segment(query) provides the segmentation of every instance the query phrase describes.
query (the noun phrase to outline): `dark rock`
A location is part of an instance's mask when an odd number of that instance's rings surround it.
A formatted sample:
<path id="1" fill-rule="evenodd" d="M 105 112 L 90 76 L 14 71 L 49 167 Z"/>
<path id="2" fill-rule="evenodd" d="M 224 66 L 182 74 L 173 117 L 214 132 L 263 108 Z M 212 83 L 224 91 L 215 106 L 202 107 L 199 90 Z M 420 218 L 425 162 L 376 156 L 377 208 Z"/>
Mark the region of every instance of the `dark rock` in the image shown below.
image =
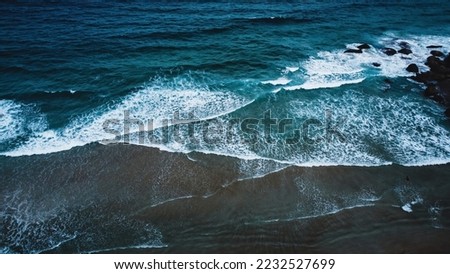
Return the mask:
<path id="1" fill-rule="evenodd" d="M 417 65 L 415 64 L 411 64 L 405 69 L 409 72 L 418 73 L 419 71 L 419 69 Z"/>
<path id="2" fill-rule="evenodd" d="M 424 97 L 425 96 L 443 105 L 446 105 L 446 101 L 445 97 L 437 86 L 433 85 L 428 85 L 424 93 Z"/>
<path id="3" fill-rule="evenodd" d="M 435 71 L 437 72 L 442 65 L 443 67 L 443 62 L 438 58 L 434 56 L 429 56 L 427 59 L 425 64 L 430 67 L 431 71 Z"/>
<path id="4" fill-rule="evenodd" d="M 425 48 L 433 49 L 438 48 L 442 48 L 442 46 L 440 45 L 430 45 Z"/>
<path id="5" fill-rule="evenodd" d="M 390 48 L 384 48 L 383 51 L 386 55 L 391 56 L 396 54 L 398 52 L 394 49 Z"/>
<path id="6" fill-rule="evenodd" d="M 391 80 L 387 78 L 386 79 L 385 77 L 384 82 L 388 84 L 392 84 L 393 83 L 392 80 Z"/>
<path id="7" fill-rule="evenodd" d="M 440 59 L 434 56 L 431 56 L 427 57 L 427 59 L 425 65 L 426 63 L 426 65 L 434 63 L 438 63 L 443 62 Z"/>
<path id="8" fill-rule="evenodd" d="M 382 65 L 379 63 L 375 62 L 371 64 L 376 67 L 380 67 Z"/>
<path id="9" fill-rule="evenodd" d="M 445 112 L 443 113 L 448 117 L 450 117 L 450 108 L 447 108 Z"/>
<path id="10" fill-rule="evenodd" d="M 441 80 L 449 77 L 450 71 L 450 66 L 447 66 L 448 63 L 450 63 L 450 60 L 447 59 L 448 57 L 443 61 L 437 57 L 433 56 L 429 56 L 426 61 L 426 65 L 429 66 L 431 71 L 437 74 L 437 76 L 436 80 Z"/>
<path id="11" fill-rule="evenodd" d="M 438 86 L 441 92 L 442 93 L 443 93 L 450 96 L 450 78 L 446 78 L 448 79 L 443 80 L 438 83 Z"/>
<path id="12" fill-rule="evenodd" d="M 356 47 L 361 50 L 364 49 L 370 49 L 371 48 L 370 45 L 369 45 L 366 43 L 360 45 Z"/>
<path id="13" fill-rule="evenodd" d="M 362 53 L 362 50 L 360 49 L 348 49 L 343 52 L 345 53 Z"/>
<path id="14" fill-rule="evenodd" d="M 430 54 L 436 57 L 441 57 L 445 55 L 440 51 L 436 50 L 432 50 L 431 52 L 430 50 Z"/>
<path id="15" fill-rule="evenodd" d="M 411 79 L 418 82 L 425 83 L 427 82 L 426 76 L 423 74 L 427 74 L 425 73 L 422 73 L 418 74 L 414 76 L 411 77 Z"/>
<path id="16" fill-rule="evenodd" d="M 403 49 L 410 49 L 410 47 L 409 43 L 405 42 L 406 41 L 401 41 L 399 44 L 399 46 Z"/>
<path id="17" fill-rule="evenodd" d="M 418 82 L 425 83 L 433 83 L 439 80 L 440 80 L 444 79 L 441 74 L 436 73 L 431 71 L 425 71 L 427 72 L 419 73 L 415 76 L 413 76 L 410 78 Z"/>
<path id="18" fill-rule="evenodd" d="M 447 80 L 438 81 L 437 84 L 428 84 L 426 89 L 423 95 L 445 106 L 450 107 L 450 79 L 445 79 Z"/>
<path id="19" fill-rule="evenodd" d="M 410 78 L 419 82 L 425 83 L 427 87 L 423 95 L 447 107 L 445 114 L 448 117 L 450 117 L 450 53 L 443 60 L 439 57 L 445 55 L 441 52 L 436 50 L 432 50 L 431 53 L 433 55 L 428 57 L 425 64 L 429 66 L 430 70 L 422 73 L 416 73 L 416 75 Z M 407 69 L 408 71 L 412 71 L 417 68 L 411 66 L 414 64 L 410 64 Z"/>
<path id="20" fill-rule="evenodd" d="M 398 52 L 403 54 L 408 55 L 412 53 L 412 51 L 411 50 L 406 48 L 403 48 L 398 51 Z"/>
<path id="21" fill-rule="evenodd" d="M 425 89 L 424 96 L 431 98 L 436 97 L 434 96 L 438 95 L 438 90 L 436 86 L 434 85 L 430 85 Z"/>
<path id="22" fill-rule="evenodd" d="M 446 58 L 445 58 L 443 62 L 444 66 L 447 66 L 445 67 L 450 68 L 450 53 L 449 53 Z"/>

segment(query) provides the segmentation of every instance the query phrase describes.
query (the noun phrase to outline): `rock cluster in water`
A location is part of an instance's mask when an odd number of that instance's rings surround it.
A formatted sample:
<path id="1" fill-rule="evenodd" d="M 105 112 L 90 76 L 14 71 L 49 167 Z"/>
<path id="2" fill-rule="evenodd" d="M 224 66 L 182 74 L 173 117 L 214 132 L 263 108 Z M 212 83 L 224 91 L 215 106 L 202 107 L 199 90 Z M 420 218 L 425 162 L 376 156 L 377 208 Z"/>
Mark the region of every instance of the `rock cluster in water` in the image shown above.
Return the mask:
<path id="1" fill-rule="evenodd" d="M 443 105 L 447 108 L 444 114 L 448 117 L 450 117 L 450 53 L 446 57 L 441 51 L 433 50 L 429 53 L 431 54 L 427 59 L 426 64 L 430 69 L 429 71 L 421 72 L 416 72 L 416 76 L 410 77 L 414 80 L 418 82 L 424 83 L 426 87 L 424 94 L 427 97 Z"/>
<path id="2" fill-rule="evenodd" d="M 450 53 L 446 56 L 440 49 L 443 47 L 440 45 L 430 45 L 426 47 L 430 50 L 430 54 L 425 63 L 430 69 L 427 71 L 421 72 L 417 64 L 411 63 L 405 69 L 409 72 L 417 74 L 410 78 L 427 86 L 423 95 L 445 106 L 446 108 L 445 115 L 450 118 Z M 413 53 L 408 43 L 403 41 L 398 44 L 399 49 L 389 48 L 383 48 L 382 51 L 385 55 L 391 56 L 398 54 L 408 55 Z M 362 44 L 353 49 L 348 49 L 343 52 L 346 53 L 363 53 L 363 49 L 369 49 L 370 45 L 366 44 Z M 381 63 L 375 63 L 371 64 L 376 67 L 381 66 Z"/>

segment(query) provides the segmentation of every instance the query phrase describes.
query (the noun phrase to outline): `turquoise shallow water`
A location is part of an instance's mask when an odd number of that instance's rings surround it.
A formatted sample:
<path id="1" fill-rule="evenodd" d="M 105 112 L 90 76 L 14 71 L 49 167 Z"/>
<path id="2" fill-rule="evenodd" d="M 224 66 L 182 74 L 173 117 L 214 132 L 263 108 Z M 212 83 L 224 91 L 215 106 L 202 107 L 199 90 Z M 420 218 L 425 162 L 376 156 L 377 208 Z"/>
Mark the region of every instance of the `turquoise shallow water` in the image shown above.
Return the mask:
<path id="1" fill-rule="evenodd" d="M 2 252 L 83 252 L 117 250 L 163 248 L 163 252 L 235 252 L 241 250 L 248 252 L 363 252 L 365 244 L 374 252 L 389 252 L 428 251 L 446 251 L 439 244 L 448 230 L 447 166 L 429 166 L 450 162 L 450 124 L 442 106 L 422 96 L 424 87 L 408 78 L 407 66 L 415 62 L 423 72 L 430 45 L 440 45 L 444 55 L 450 52 L 450 3 L 446 1 L 314 1 L 300 2 L 284 1 L 157 2 L 147 3 L 0 3 L 0 157 L 2 177 L 2 235 L 0 246 Z M 415 242 L 395 244 L 396 228 L 409 238 L 428 233 L 433 248 Z M 388 56 L 382 50 L 386 47 L 398 49 L 406 43 L 413 53 Z M 339 249 L 339 241 L 347 237 L 358 238 L 356 249 Z M 348 230 L 339 226 L 339 218 L 361 220 Z M 362 43 L 371 45 L 360 54 L 343 53 L 348 48 L 354 48 Z M 343 184 L 345 191 L 336 195 L 333 183 Z M 123 142 L 138 145 L 125 148 L 114 144 Z M 164 153 L 138 146 L 155 147 L 171 153 Z M 323 169 L 302 169 L 310 166 L 327 166 Z M 243 245 L 243 234 L 252 239 Z M 377 240 L 369 240 L 372 228 Z M 57 193 L 46 193 L 45 189 L 56 189 Z M 285 231 L 275 236 L 271 234 L 274 230 Z M 390 226 L 402 219 L 402 225 Z M 53 237 L 47 231 L 59 231 Z M 382 236 L 382 231 L 390 231 L 388 236 Z M 371 221 L 375 227 L 364 227 Z M 99 223 L 108 223 L 106 230 Z"/>

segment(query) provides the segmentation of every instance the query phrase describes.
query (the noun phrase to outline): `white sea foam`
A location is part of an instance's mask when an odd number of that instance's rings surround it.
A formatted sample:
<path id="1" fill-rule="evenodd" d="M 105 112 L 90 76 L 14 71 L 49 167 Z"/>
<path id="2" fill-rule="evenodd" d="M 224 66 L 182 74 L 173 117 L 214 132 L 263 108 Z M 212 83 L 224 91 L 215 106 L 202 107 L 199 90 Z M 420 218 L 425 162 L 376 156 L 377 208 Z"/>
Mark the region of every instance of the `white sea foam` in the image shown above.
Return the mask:
<path id="1" fill-rule="evenodd" d="M 413 212 L 412 207 L 411 209 L 411 204 L 408 203 L 406 204 L 401 207 L 403 211 L 404 209 L 404 211 L 409 213 Z"/>
<path id="2" fill-rule="evenodd" d="M 178 87 L 174 89 L 147 87 L 124 98 L 120 103 L 100 108 L 74 120 L 67 126 L 61 129 L 44 131 L 37 134 L 17 149 L 2 154 L 9 156 L 15 156 L 50 153 L 69 149 L 76 146 L 81 146 L 93 142 L 113 139 L 118 135 L 124 135 L 125 111 L 129 112 L 130 126 L 129 133 L 162 127 L 165 119 L 173 119 L 176 112 L 185 120 L 191 112 L 196 120 L 211 119 L 233 111 L 252 102 L 252 100 L 229 92 L 221 91 L 212 91 L 205 89 L 198 89 Z M 143 128 L 139 128 L 137 121 L 142 124 Z M 151 128 L 148 126 L 152 120 Z"/>
<path id="3" fill-rule="evenodd" d="M 442 208 L 438 205 L 440 204 L 436 203 L 428 208 L 428 213 L 429 213 L 432 224 L 433 227 L 436 228 L 441 229 L 446 227 L 442 224 L 442 214 L 441 216 Z"/>
<path id="4" fill-rule="evenodd" d="M 307 90 L 322 88 L 334 88 L 342 86 L 342 85 L 353 84 L 361 83 L 364 79 L 365 78 L 359 78 L 361 79 L 347 80 L 328 81 L 324 80 L 320 82 L 316 79 L 317 80 L 309 80 L 304 83 L 304 84 L 293 86 L 286 87 L 283 89 L 288 90 L 298 90 L 302 89 Z"/>
<path id="5" fill-rule="evenodd" d="M 284 218 L 268 219 L 260 222 L 264 223 L 271 223 L 286 222 L 290 222 L 300 220 L 305 220 L 318 218 L 332 215 L 337 214 L 344 211 L 353 209 L 367 207 L 372 207 L 376 205 L 372 203 L 368 203 L 370 204 L 361 204 L 340 208 L 338 208 L 330 211 L 326 211 L 320 214 L 316 214 L 300 216 L 296 217 Z M 248 222 L 245 224 L 254 224 Z"/>
<path id="6" fill-rule="evenodd" d="M 47 90 L 43 92 L 51 94 L 59 93 L 63 93 L 68 92 L 72 94 L 74 94 L 78 91 L 77 90 L 71 89 L 67 90 Z"/>
<path id="7" fill-rule="evenodd" d="M 44 116 L 38 113 L 34 107 L 30 105 L 26 105 L 15 102 L 11 100 L 0 100 L 0 143 L 9 140 L 16 138 L 20 136 L 24 136 L 30 132 L 34 133 L 39 132 L 43 130 L 47 127 L 47 123 Z"/>
<path id="8" fill-rule="evenodd" d="M 120 247 L 109 248 L 94 250 L 89 251 L 85 252 L 80 252 L 82 253 L 93 254 L 98 253 L 102 253 L 107 252 L 124 250 L 141 249 L 159 249 L 168 247 L 168 245 L 166 244 L 162 244 L 156 243 L 154 244 L 149 244 L 135 245 Z"/>
<path id="9" fill-rule="evenodd" d="M 282 77 L 278 78 L 274 80 L 263 81 L 260 83 L 264 84 L 279 85 L 285 85 L 292 81 L 293 80 L 290 80 L 285 77 Z"/>
<path id="10" fill-rule="evenodd" d="M 300 69 L 298 68 L 300 67 L 289 67 L 289 66 L 285 68 L 288 72 L 295 72 Z"/>
<path id="11" fill-rule="evenodd" d="M 261 178 L 271 173 L 278 172 L 288 167 L 290 165 L 281 163 L 274 161 L 262 159 L 258 159 L 256 160 L 241 160 L 239 163 L 239 176 L 238 181 L 241 181 L 251 179 Z"/>
<path id="12" fill-rule="evenodd" d="M 407 184 L 401 184 L 394 188 L 394 191 L 397 195 L 399 199 L 402 204 L 401 209 L 409 213 L 413 212 L 413 207 L 418 204 L 423 204 L 424 199 L 423 198 L 419 190 L 415 187 L 411 185 Z"/>
<path id="13" fill-rule="evenodd" d="M 421 204 L 423 201 L 423 199 L 419 197 L 416 198 L 416 199 L 408 203 L 407 203 L 401 207 L 404 211 L 409 213 L 413 212 L 413 211 L 412 207 L 417 204 Z"/>
<path id="14" fill-rule="evenodd" d="M 17 137 L 23 132 L 23 126 L 24 120 L 21 114 L 22 113 L 22 109 L 21 105 L 17 104 L 12 101 L 8 100 L 0 100 L 0 142 Z"/>

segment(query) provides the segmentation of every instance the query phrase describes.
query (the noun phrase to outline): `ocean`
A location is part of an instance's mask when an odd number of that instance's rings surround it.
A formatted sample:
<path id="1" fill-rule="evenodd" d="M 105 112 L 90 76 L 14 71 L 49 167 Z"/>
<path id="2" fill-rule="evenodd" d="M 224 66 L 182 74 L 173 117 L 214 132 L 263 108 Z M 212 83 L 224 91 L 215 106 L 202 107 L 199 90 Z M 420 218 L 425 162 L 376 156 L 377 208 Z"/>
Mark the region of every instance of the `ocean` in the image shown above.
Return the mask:
<path id="1" fill-rule="evenodd" d="M 117 2 L 92 1 L 84 3 L 0 3 L 0 231 L 0 253 L 412 253 L 450 253 L 450 119 L 444 115 L 445 107 L 422 95 L 426 86 L 410 79 L 414 74 L 405 69 L 410 64 L 416 64 L 421 72 L 429 69 L 425 64 L 431 46 L 437 46 L 445 56 L 450 53 L 450 1 L 187 1 Z M 413 53 L 388 56 L 384 48 L 409 49 Z M 359 54 L 344 52 L 368 44 Z"/>

